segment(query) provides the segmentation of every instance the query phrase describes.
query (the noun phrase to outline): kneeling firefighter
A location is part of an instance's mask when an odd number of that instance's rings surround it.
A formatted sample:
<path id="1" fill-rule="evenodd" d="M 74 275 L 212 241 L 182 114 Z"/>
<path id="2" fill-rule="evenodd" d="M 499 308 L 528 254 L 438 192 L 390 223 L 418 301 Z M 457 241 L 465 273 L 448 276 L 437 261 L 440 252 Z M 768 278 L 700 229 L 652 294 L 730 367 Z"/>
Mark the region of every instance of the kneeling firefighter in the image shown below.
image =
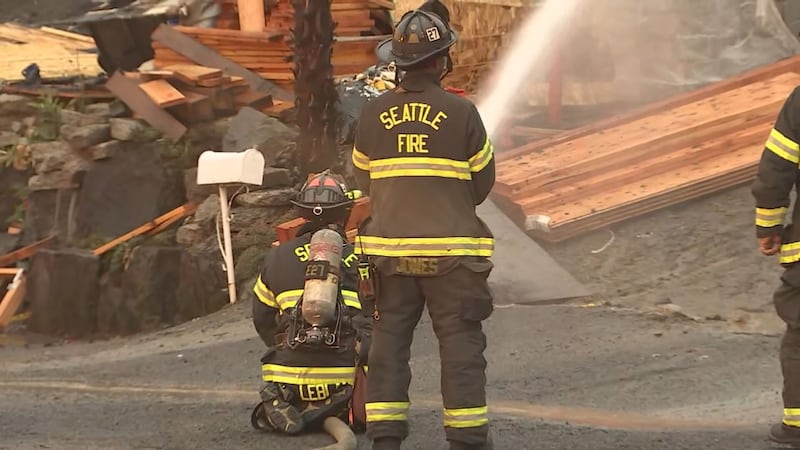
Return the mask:
<path id="1" fill-rule="evenodd" d="M 269 349 L 262 358 L 262 378 L 265 384 L 260 392 L 261 401 L 253 411 L 251 420 L 256 429 L 294 434 L 320 427 L 327 417 L 337 417 L 346 423 L 353 423 L 350 419 L 351 404 L 357 371 L 365 371 L 372 318 L 362 315 L 358 292 L 358 259 L 352 245 L 347 243 L 344 226 L 358 191 L 349 192 L 340 177 L 326 171 L 310 177 L 293 202 L 307 222 L 298 230 L 297 237 L 270 250 L 254 288 L 257 299 L 253 304 L 253 319 L 256 330 Z"/>

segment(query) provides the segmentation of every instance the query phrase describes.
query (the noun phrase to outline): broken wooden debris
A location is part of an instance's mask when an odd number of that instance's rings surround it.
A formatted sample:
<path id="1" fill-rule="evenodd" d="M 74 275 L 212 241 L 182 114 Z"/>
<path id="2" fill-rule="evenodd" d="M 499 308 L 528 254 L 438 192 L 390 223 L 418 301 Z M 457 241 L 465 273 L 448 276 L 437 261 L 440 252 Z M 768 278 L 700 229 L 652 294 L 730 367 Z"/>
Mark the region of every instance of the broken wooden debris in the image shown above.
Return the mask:
<path id="1" fill-rule="evenodd" d="M 180 26 L 170 27 L 163 25 L 153 32 L 154 63 L 160 70 L 175 64 L 192 62 L 222 69 L 228 74 L 246 77 L 254 89 L 271 93 L 274 99 L 292 101 L 294 61 L 292 49 L 286 38 L 288 31 L 262 33 Z M 359 73 L 378 62 L 373 49 L 384 36 L 339 36 L 335 40 L 331 57 L 335 76 L 341 76 Z M 268 89 L 257 88 L 265 79 L 270 80 Z"/>
<path id="2" fill-rule="evenodd" d="M 5 293 L 0 299 L 0 330 L 4 330 L 8 325 L 21 304 L 25 295 L 26 285 L 26 273 L 24 269 L 18 268 L 12 269 L 0 269 L 0 276 L 13 277 L 11 283 L 9 284 Z"/>
<path id="3" fill-rule="evenodd" d="M 4 22 L 0 27 L 0 53 L 4 56 L 0 62 L 0 80 L 12 81 L 23 80 L 22 70 L 33 63 L 37 63 L 42 78 L 62 77 L 71 75 L 94 76 L 103 73 L 97 62 L 96 47 L 94 41 L 91 37 L 47 27 L 35 28 Z"/>
<path id="4" fill-rule="evenodd" d="M 550 241 L 559 241 L 643 214 L 749 181 L 754 176 L 764 145 L 776 116 L 785 99 L 800 82 L 800 56 L 785 61 L 601 122 L 539 140 L 511 151 L 497 154 L 497 182 L 492 196 L 506 212 L 535 237 Z"/>
<path id="5" fill-rule="evenodd" d="M 120 72 L 115 72 L 106 83 L 106 87 L 130 108 L 134 112 L 154 128 L 160 131 L 166 136 L 175 141 L 179 139 L 188 131 L 187 127 L 180 122 L 162 108 L 156 103 L 142 90 L 137 82 L 127 77 Z"/>
<path id="6" fill-rule="evenodd" d="M 294 96 L 263 78 L 258 74 L 249 70 L 181 31 L 191 27 L 172 27 L 162 24 L 152 34 L 154 50 L 165 49 L 178 56 L 171 61 L 165 61 L 156 57 L 157 66 L 166 66 L 188 62 L 223 70 L 227 75 L 243 77 L 255 91 L 267 92 L 275 98 L 283 100 L 292 100 Z M 202 29 L 212 31 L 223 31 L 211 29 Z"/>
<path id="7" fill-rule="evenodd" d="M 357 233 L 359 225 L 370 215 L 370 202 L 369 197 L 361 197 L 355 201 L 345 226 L 348 239 L 352 242 Z M 296 236 L 297 231 L 307 222 L 302 218 L 296 218 L 283 223 L 277 226 L 277 240 L 271 244 L 273 247 L 279 245 L 292 239 Z"/>
<path id="8" fill-rule="evenodd" d="M 196 211 L 197 205 L 193 203 L 187 203 L 170 211 L 148 223 L 144 224 L 137 228 L 97 248 L 93 251 L 94 255 L 99 256 L 132 239 L 145 234 L 155 234 L 165 229 L 179 220 L 192 214 Z"/>
<path id="9" fill-rule="evenodd" d="M 4 255 L 0 256 L 0 267 L 6 267 L 14 264 L 18 262 L 29 258 L 35 254 L 39 249 L 46 248 L 53 244 L 55 240 L 55 236 L 50 236 L 18 249 Z"/>

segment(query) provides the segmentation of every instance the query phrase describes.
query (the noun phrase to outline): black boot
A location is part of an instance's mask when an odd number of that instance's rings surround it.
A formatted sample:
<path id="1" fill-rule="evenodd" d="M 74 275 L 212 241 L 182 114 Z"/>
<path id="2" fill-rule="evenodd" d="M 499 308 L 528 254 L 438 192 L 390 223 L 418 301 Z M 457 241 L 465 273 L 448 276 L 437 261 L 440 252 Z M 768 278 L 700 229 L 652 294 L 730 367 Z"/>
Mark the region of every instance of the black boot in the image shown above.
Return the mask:
<path id="1" fill-rule="evenodd" d="M 769 436 L 770 440 L 777 443 L 790 445 L 795 448 L 800 448 L 800 427 L 788 426 L 782 423 L 771 426 Z"/>
<path id="2" fill-rule="evenodd" d="M 401 439 L 397 438 L 387 437 L 383 437 L 381 438 L 376 438 L 373 442 L 372 450 L 401 450 Z"/>
<path id="3" fill-rule="evenodd" d="M 276 430 L 292 435 L 299 434 L 304 428 L 305 424 L 299 411 L 287 401 L 287 392 L 279 385 L 275 383 L 267 383 L 260 393 L 262 400 L 260 416 Z"/>

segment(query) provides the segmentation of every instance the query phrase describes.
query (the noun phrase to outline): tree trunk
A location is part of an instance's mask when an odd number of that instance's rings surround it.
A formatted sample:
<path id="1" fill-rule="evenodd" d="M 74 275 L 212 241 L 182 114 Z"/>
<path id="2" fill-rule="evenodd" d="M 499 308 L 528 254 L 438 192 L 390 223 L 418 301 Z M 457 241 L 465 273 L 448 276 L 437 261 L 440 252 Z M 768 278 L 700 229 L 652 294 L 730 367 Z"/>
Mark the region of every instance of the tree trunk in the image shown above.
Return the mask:
<path id="1" fill-rule="evenodd" d="M 300 131 L 297 140 L 297 162 L 302 174 L 319 172 L 334 165 L 337 158 L 336 106 L 337 94 L 333 79 L 333 71 L 331 60 L 335 24 L 331 14 L 331 0 L 293 0 L 295 15 L 295 24 L 293 32 L 295 69 L 296 122 Z"/>

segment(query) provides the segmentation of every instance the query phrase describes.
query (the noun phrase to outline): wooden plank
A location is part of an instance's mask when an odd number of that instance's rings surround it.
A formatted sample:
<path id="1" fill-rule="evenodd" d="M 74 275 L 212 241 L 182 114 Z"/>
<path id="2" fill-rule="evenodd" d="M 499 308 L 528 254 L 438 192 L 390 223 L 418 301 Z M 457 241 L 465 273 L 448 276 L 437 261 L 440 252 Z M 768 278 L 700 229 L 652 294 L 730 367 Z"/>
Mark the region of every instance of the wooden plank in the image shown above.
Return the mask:
<path id="1" fill-rule="evenodd" d="M 190 202 L 172 210 L 163 215 L 156 218 L 152 221 L 144 224 L 137 228 L 95 249 L 93 252 L 97 257 L 128 241 L 138 236 L 151 232 L 171 220 L 175 221 L 192 214 L 196 211 L 197 205 Z"/>
<path id="2" fill-rule="evenodd" d="M 115 72 L 106 83 L 106 88 L 113 93 L 125 103 L 129 108 L 155 128 L 162 132 L 166 136 L 175 141 L 179 139 L 187 132 L 187 128 L 171 115 L 156 104 L 144 91 L 139 88 L 135 81 L 128 79 L 119 72 Z"/>
<path id="3" fill-rule="evenodd" d="M 275 98 L 290 101 L 294 99 L 293 95 L 279 88 L 259 75 L 224 57 L 190 37 L 162 23 L 152 34 L 152 39 L 183 55 L 201 65 L 221 69 L 228 75 L 240 76 L 247 80 L 253 89 L 270 93 Z"/>
<path id="4" fill-rule="evenodd" d="M 260 32 L 264 30 L 265 26 L 265 15 L 264 0 L 238 0 L 237 5 L 240 28 L 243 31 Z"/>
<path id="5" fill-rule="evenodd" d="M 584 184 L 596 182 L 596 175 L 603 176 L 620 168 L 629 171 L 642 161 L 651 163 L 665 157 L 670 157 L 673 152 L 678 153 L 687 147 L 699 142 L 701 147 L 711 142 L 718 137 L 730 136 L 733 131 L 742 129 L 757 123 L 767 123 L 774 120 L 782 102 L 777 102 L 772 105 L 728 116 L 721 116 L 717 119 L 701 126 L 673 134 L 659 135 L 650 142 L 639 143 L 633 147 L 619 146 L 619 150 L 602 156 L 596 155 L 589 155 L 582 161 L 536 174 L 531 174 L 529 179 L 524 179 L 510 186 L 501 181 L 498 192 L 510 194 L 512 198 L 526 199 L 543 190 L 554 190 L 561 186 L 578 182 Z M 637 176 L 648 172 L 639 172 Z"/>
<path id="6" fill-rule="evenodd" d="M 7 289 L 5 294 L 0 301 L 0 330 L 5 329 L 8 325 L 21 304 L 26 292 L 26 273 L 21 269 L 13 269 L 17 271 L 14 275 L 14 279 Z"/>
<path id="7" fill-rule="evenodd" d="M 687 192 L 700 191 L 710 187 L 717 189 L 728 186 L 731 179 L 738 182 L 744 174 L 749 176 L 755 173 L 756 164 L 752 155 L 761 153 L 761 146 L 750 145 L 748 148 L 719 153 L 713 164 L 701 162 L 671 171 L 654 175 L 645 181 L 640 180 L 611 191 L 590 193 L 580 198 L 573 198 L 561 208 L 557 210 L 551 210 L 544 214 L 534 213 L 535 209 L 528 209 L 526 213 L 528 217 L 543 216 L 550 220 L 531 220 L 526 225 L 533 223 L 548 223 L 547 228 L 551 230 L 562 228 L 586 226 L 585 222 L 591 219 L 597 224 L 599 216 L 617 215 L 613 220 L 622 220 L 632 217 L 630 210 L 634 210 L 639 213 L 692 198 Z M 607 217 L 602 223 L 608 223 Z"/>
<path id="8" fill-rule="evenodd" d="M 272 105 L 272 99 L 270 95 L 266 93 L 249 90 L 234 96 L 234 106 L 238 108 L 245 106 L 250 106 L 258 109 Z"/>
<path id="9" fill-rule="evenodd" d="M 155 104 L 162 108 L 179 104 L 185 103 L 186 99 L 184 95 L 167 81 L 162 79 L 145 82 L 139 85 L 139 88 L 145 92 Z"/>
<path id="10" fill-rule="evenodd" d="M 595 122 L 550 139 L 541 140 L 507 151 L 498 154 L 496 158 L 498 162 L 513 158 L 576 139 L 644 117 L 652 115 L 709 97 L 717 95 L 746 85 L 755 82 L 789 72 L 800 72 L 800 56 L 794 56 L 769 65 L 758 68 L 713 84 L 656 102 L 619 114 L 607 119 Z"/>
<path id="11" fill-rule="evenodd" d="M 51 236 L 40 240 L 4 255 L 0 256 L 0 267 L 10 266 L 18 262 L 31 257 L 39 250 L 43 248 L 47 248 L 55 242 L 55 236 Z"/>
<path id="12" fill-rule="evenodd" d="M 189 84 L 194 84 L 200 81 L 213 79 L 221 77 L 225 74 L 221 69 L 192 64 L 178 64 L 169 66 L 163 68 L 164 70 L 173 72 L 175 76 Z"/>
<path id="13" fill-rule="evenodd" d="M 618 191 L 628 190 L 632 186 L 637 186 L 640 191 L 643 186 L 649 186 L 651 177 L 656 177 L 661 174 L 677 173 L 690 166 L 716 167 L 724 154 L 742 149 L 761 148 L 770 129 L 771 121 L 766 119 L 759 124 L 754 124 L 741 131 L 718 137 L 678 151 L 667 152 L 643 159 L 628 166 L 600 173 L 593 177 L 543 189 L 537 194 L 521 198 L 516 202 L 525 210 L 553 211 L 568 208 L 571 202 L 602 193 L 613 200 Z M 752 164 L 757 164 L 761 152 L 758 150 L 752 154 L 753 159 Z M 577 212 L 571 211 L 567 215 L 571 218 L 576 217 Z M 681 178 L 674 178 L 675 183 L 681 182 Z"/>
<path id="14" fill-rule="evenodd" d="M 169 112 L 175 116 L 179 120 L 186 125 L 202 122 L 212 121 L 216 118 L 212 102 L 207 96 L 194 92 L 184 92 L 187 101 L 183 104 L 168 108 Z"/>
<path id="15" fill-rule="evenodd" d="M 545 149 L 541 152 L 504 161 L 498 163 L 497 177 L 501 186 L 513 186 L 519 183 L 534 183 L 539 180 L 535 175 L 548 173 L 556 167 L 563 168 L 580 163 L 584 164 L 603 159 L 616 152 L 630 154 L 635 150 L 646 151 L 652 144 L 667 143 L 672 136 L 687 136 L 694 132 L 735 120 L 742 114 L 777 113 L 788 94 L 800 83 L 800 73 L 787 73 L 763 81 L 759 81 L 719 95 L 707 98 L 666 111 L 603 130 L 602 135 L 588 135 Z"/>

